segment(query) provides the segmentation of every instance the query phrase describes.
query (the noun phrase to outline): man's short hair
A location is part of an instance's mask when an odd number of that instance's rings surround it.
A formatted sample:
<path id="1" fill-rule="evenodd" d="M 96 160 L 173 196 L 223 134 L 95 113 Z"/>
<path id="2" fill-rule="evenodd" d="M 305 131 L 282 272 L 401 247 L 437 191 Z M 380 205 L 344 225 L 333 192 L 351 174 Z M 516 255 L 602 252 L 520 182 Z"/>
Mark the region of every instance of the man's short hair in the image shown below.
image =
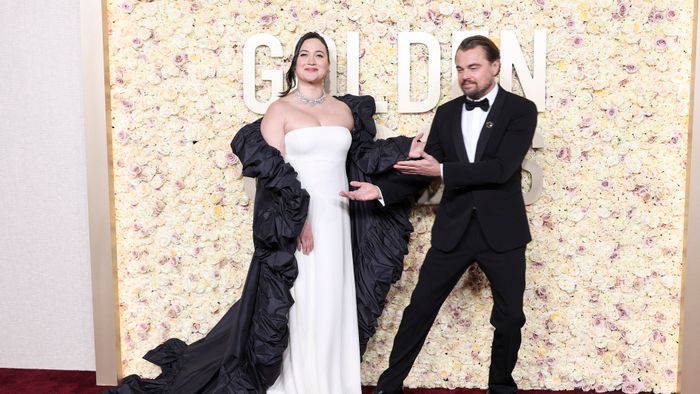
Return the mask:
<path id="1" fill-rule="evenodd" d="M 477 47 L 481 47 L 484 49 L 487 59 L 492 63 L 497 60 L 500 60 L 500 51 L 493 41 L 488 38 L 484 36 L 478 35 L 474 35 L 476 36 L 471 36 L 463 40 L 459 45 L 458 50 L 465 51 Z"/>

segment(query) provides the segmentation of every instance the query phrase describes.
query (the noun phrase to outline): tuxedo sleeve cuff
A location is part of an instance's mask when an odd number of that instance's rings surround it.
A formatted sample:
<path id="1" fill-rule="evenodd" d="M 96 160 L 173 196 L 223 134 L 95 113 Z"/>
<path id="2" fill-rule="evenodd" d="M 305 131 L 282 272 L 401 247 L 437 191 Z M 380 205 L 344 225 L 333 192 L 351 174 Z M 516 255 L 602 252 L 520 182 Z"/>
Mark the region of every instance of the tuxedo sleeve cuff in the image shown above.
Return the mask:
<path id="1" fill-rule="evenodd" d="M 383 195 L 380 188 L 379 187 L 375 185 L 375 188 L 376 186 L 378 193 L 379 191 L 379 196 L 377 200 L 382 206 L 384 206 L 386 205 L 384 201 Z"/>

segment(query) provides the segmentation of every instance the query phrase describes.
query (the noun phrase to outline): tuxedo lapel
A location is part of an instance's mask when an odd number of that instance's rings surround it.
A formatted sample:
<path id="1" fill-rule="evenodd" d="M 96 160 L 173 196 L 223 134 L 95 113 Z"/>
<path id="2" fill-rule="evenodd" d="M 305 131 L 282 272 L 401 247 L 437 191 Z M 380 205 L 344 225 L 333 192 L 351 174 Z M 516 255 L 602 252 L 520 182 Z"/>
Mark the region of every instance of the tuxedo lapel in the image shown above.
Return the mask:
<path id="1" fill-rule="evenodd" d="M 469 162 L 465 147 L 463 134 L 461 125 L 463 124 L 461 118 L 463 105 L 460 100 L 450 115 L 451 119 L 452 118 L 448 124 L 452 125 L 451 133 L 453 138 L 455 149 L 459 158 L 460 162 Z"/>
<path id="2" fill-rule="evenodd" d="M 489 139 L 492 133 L 504 125 L 498 124 L 498 119 L 500 119 L 500 115 L 506 98 L 507 93 L 499 84 L 499 90 L 492 106 L 482 127 L 477 144 L 475 156 L 475 161 L 480 161 L 483 155 Z"/>

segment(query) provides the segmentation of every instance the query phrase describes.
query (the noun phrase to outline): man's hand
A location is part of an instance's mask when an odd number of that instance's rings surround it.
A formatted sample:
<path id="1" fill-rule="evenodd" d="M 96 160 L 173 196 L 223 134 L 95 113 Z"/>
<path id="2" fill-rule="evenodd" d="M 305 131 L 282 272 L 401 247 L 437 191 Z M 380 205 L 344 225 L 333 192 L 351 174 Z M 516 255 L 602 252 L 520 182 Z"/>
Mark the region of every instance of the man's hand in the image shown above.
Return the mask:
<path id="1" fill-rule="evenodd" d="M 375 200 L 381 198 L 381 194 L 379 188 L 371 183 L 355 181 L 351 181 L 349 185 L 358 189 L 350 191 L 341 191 L 339 196 L 345 197 L 351 200 L 364 201 Z"/>
<path id="2" fill-rule="evenodd" d="M 304 225 L 302 231 L 299 236 L 297 240 L 297 250 L 302 252 L 305 255 L 309 255 L 312 250 L 314 246 L 313 237 L 310 225 L 308 221 Z"/>
<path id="3" fill-rule="evenodd" d="M 426 142 L 423 138 L 424 134 L 423 132 L 417 134 L 415 138 L 412 141 L 408 155 L 409 158 L 415 159 L 420 158 L 425 148 Z"/>
<path id="4" fill-rule="evenodd" d="M 405 174 L 420 175 L 436 177 L 441 176 L 440 163 L 432 156 L 425 152 L 420 153 L 421 160 L 410 160 L 397 162 L 394 166 L 394 168 Z"/>

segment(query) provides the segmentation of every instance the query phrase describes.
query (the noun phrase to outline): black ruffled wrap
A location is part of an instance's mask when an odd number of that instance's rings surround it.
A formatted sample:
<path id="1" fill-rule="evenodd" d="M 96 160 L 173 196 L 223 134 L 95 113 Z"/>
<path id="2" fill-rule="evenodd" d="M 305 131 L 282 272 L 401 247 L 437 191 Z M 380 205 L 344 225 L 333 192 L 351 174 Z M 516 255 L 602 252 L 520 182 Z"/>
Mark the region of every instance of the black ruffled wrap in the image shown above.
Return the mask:
<path id="1" fill-rule="evenodd" d="M 378 318 L 382 311 L 391 284 L 399 279 L 403 271 L 403 256 L 408 253 L 407 244 L 413 228 L 408 219 L 409 203 L 392 205 L 388 207 L 382 207 L 375 201 L 364 202 L 350 201 L 350 212 L 352 231 L 353 256 L 358 313 L 358 320 L 361 355 L 365 352 L 369 339 L 375 332 Z M 347 95 L 339 98 L 352 109 L 355 127 L 347 162 L 347 174 L 349 180 L 372 182 L 372 178 L 386 176 L 396 161 L 405 160 L 410 147 L 411 139 L 403 137 L 375 141 L 376 127 L 373 118 L 375 111 L 374 99 L 369 96 L 357 96 Z"/>
<path id="2" fill-rule="evenodd" d="M 107 392 L 124 394 L 197 393 L 264 393 L 279 375 L 284 351 L 288 343 L 288 312 L 293 302 L 290 291 L 298 272 L 294 256 L 296 241 L 306 219 L 310 196 L 301 186 L 291 165 L 285 163 L 279 151 L 266 143 L 262 137 L 259 120 L 242 128 L 233 139 L 231 147 L 242 163 L 244 176 L 257 178 L 253 227 L 254 253 L 241 297 L 205 337 L 188 346 L 179 339 L 170 339 L 147 353 L 143 358 L 161 367 L 162 372 L 156 379 L 144 379 L 134 375 L 127 376 L 120 386 Z M 408 220 L 408 203 L 382 207 L 376 202 L 350 202 L 350 211 L 361 355 L 366 349 L 368 340 L 373 334 L 391 284 L 400 278 L 412 226 Z M 411 140 L 404 137 L 375 141 L 376 129 L 373 119 L 375 105 L 372 97 L 347 95 L 339 98 L 352 109 L 355 126 L 346 164 L 348 179 L 369 182 L 390 172 L 394 162 L 405 159 Z"/>

